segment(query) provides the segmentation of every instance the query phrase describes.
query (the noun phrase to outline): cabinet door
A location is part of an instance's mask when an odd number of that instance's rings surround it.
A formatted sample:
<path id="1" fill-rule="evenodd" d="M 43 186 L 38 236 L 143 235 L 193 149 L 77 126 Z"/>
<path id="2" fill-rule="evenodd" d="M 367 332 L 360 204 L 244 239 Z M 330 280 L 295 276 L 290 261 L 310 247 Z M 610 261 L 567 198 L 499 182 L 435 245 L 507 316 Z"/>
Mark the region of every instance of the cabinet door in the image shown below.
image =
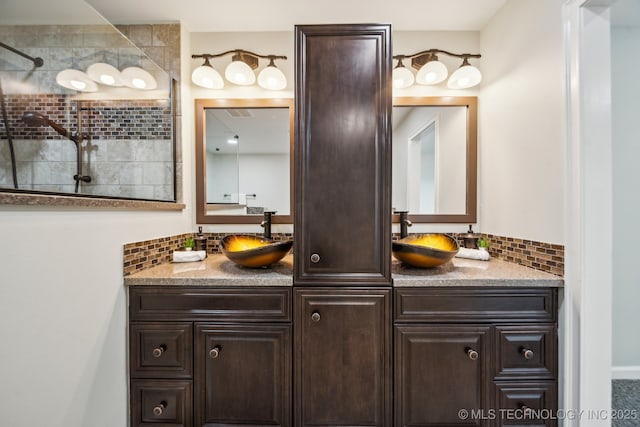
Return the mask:
<path id="1" fill-rule="evenodd" d="M 390 121 L 392 103 L 391 92 L 391 38 L 389 25 L 315 25 L 296 27 L 296 71 L 298 76 L 296 88 L 295 189 L 295 214 L 296 248 L 294 255 L 294 285 L 391 285 L 391 154 Z"/>
<path id="2" fill-rule="evenodd" d="M 196 426 L 223 426 L 232 425 L 255 426 L 290 426 L 291 414 L 291 368 L 290 325 L 230 325 L 196 324 L 195 361 L 196 365 L 194 374 L 195 390 L 195 414 Z"/>
<path id="3" fill-rule="evenodd" d="M 390 290 L 356 290 L 352 289 L 328 290 L 313 289 L 309 290 L 297 290 L 294 309 L 295 321 L 295 373 L 295 412 L 296 426 L 391 426 L 391 411 Z"/>
<path id="4" fill-rule="evenodd" d="M 396 426 L 484 426 L 490 424 L 490 413 L 487 399 L 489 395 L 488 376 L 490 366 L 489 348 L 490 328 L 477 326 L 415 326 L 396 326 L 395 380 Z"/>

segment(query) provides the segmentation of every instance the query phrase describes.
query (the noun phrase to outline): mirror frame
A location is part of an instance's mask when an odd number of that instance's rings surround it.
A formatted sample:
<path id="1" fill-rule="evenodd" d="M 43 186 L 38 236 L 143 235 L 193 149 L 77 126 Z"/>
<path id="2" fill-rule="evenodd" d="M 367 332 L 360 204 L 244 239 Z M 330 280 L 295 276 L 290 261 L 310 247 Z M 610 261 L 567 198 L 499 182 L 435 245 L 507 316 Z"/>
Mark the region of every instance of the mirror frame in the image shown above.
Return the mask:
<path id="1" fill-rule="evenodd" d="M 195 99 L 196 127 L 196 163 L 195 167 L 196 191 L 196 221 L 200 224 L 260 224 L 263 219 L 263 215 L 216 215 L 207 213 L 206 192 L 206 143 L 205 138 L 206 110 L 216 108 L 289 108 L 290 155 L 289 194 L 290 205 L 289 214 L 285 215 L 272 215 L 272 222 L 282 224 L 293 224 L 293 205 L 294 183 L 293 179 L 294 153 L 294 100 L 279 98 L 262 98 L 258 99 Z"/>
<path id="2" fill-rule="evenodd" d="M 475 223 L 477 219 L 477 97 L 473 96 L 447 96 L 443 97 L 393 97 L 393 107 L 400 106 L 463 106 L 467 108 L 466 151 L 466 208 L 464 214 L 413 214 L 409 211 L 408 218 L 412 223 Z M 393 213 L 391 222 L 399 222 L 399 214 Z"/>

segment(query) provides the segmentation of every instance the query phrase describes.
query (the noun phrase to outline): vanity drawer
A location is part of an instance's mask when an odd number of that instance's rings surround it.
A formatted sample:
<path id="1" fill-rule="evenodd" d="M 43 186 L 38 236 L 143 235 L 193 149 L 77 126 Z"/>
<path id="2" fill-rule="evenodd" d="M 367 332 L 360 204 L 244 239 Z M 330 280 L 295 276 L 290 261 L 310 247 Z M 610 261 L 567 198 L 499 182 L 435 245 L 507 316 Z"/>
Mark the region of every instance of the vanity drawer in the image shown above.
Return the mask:
<path id="1" fill-rule="evenodd" d="M 521 323 L 554 322 L 556 317 L 555 288 L 485 288 L 453 287 L 433 288 L 425 287 L 423 288 L 396 288 L 395 309 L 395 320 L 402 322 L 462 322 Z"/>
<path id="2" fill-rule="evenodd" d="M 192 423 L 192 386 L 191 381 L 181 381 L 173 380 L 169 381 L 135 380 L 131 384 L 132 403 L 131 410 L 131 426 L 191 427 Z"/>
<path id="3" fill-rule="evenodd" d="M 132 378 L 191 378 L 193 364 L 192 360 L 193 328 L 191 323 L 130 323 L 130 374 Z"/>
<path id="4" fill-rule="evenodd" d="M 497 408 L 495 416 L 496 420 L 495 425 L 501 427 L 515 426 L 542 427 L 557 427 L 557 383 L 553 381 L 539 382 L 499 382 L 495 383 Z"/>
<path id="5" fill-rule="evenodd" d="M 513 326 L 496 326 L 495 330 L 496 338 L 496 379 L 520 378 L 543 379 L 551 379 L 556 377 L 556 329 L 554 325 L 525 325 Z"/>
<path id="6" fill-rule="evenodd" d="M 167 320 L 246 321 L 250 322 L 255 321 L 286 322 L 291 321 L 291 287 L 275 288 L 244 287 L 232 288 L 178 287 L 156 286 L 130 287 L 129 302 L 130 319 L 134 321 L 145 320 Z"/>

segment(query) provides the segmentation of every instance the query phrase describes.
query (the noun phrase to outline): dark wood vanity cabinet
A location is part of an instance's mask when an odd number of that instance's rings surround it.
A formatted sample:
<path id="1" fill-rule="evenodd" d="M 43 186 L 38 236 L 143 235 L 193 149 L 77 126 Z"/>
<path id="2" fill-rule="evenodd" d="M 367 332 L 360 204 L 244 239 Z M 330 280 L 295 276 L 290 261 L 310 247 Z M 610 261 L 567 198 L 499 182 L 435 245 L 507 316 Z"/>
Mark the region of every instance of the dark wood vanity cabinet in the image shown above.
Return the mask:
<path id="1" fill-rule="evenodd" d="M 287 287 L 279 288 L 203 288 L 154 286 L 130 287 L 129 293 L 130 335 L 131 426 L 192 427 L 237 425 L 250 426 L 291 426 L 291 378 L 292 371 L 291 348 L 291 289 Z"/>
<path id="2" fill-rule="evenodd" d="M 391 78 L 391 25 L 312 25 L 296 27 L 295 157 L 295 221 L 296 245 L 294 253 L 294 286 L 391 285 L 391 131 L 390 120 L 392 107 Z"/>
<path id="3" fill-rule="evenodd" d="M 391 289 L 366 289 L 312 288 L 314 289 L 295 289 L 294 317 L 295 329 L 295 378 L 294 382 L 295 426 L 308 426 L 391 426 L 392 403 L 391 356 Z"/>
<path id="4" fill-rule="evenodd" d="M 536 426 L 556 426 L 554 416 L 557 408 L 557 291 L 553 288 L 430 288 L 396 288 L 394 322 L 395 344 L 394 376 L 395 426 L 484 426 L 491 427 L 519 425 Z"/>
<path id="5" fill-rule="evenodd" d="M 198 323 L 196 327 L 195 350 L 195 399 L 194 406 L 197 426 L 219 426 L 235 424 L 258 426 L 268 425 L 289 426 L 291 366 L 290 325 L 229 325 Z"/>
<path id="6" fill-rule="evenodd" d="M 294 217 L 295 239 L 293 284 L 295 289 L 294 390 L 295 426 L 388 426 L 392 424 L 391 369 L 391 136 L 392 80 L 391 26 L 378 24 L 295 26 L 296 60 L 294 174 L 295 178 Z"/>
<path id="7" fill-rule="evenodd" d="M 490 361 L 487 356 L 490 342 L 490 328 L 484 326 L 464 325 L 460 326 L 404 325 L 396 325 L 395 330 L 395 343 L 396 365 L 395 371 L 396 391 L 396 418 L 399 426 L 483 425 L 478 422 L 460 419 L 459 412 L 462 408 L 489 409 L 487 400 L 489 395 L 487 375 L 490 369 Z"/>

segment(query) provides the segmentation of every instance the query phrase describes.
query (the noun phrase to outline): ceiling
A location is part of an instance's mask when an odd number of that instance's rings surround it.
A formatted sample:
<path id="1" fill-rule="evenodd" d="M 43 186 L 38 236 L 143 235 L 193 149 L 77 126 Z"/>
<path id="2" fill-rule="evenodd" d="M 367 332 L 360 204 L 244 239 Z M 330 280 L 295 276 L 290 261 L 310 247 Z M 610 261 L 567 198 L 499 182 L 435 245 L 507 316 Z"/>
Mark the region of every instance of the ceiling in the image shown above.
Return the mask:
<path id="1" fill-rule="evenodd" d="M 241 1 L 199 0 L 58 0 L 54 1 L 34 0 L 0 0 L 0 25 L 43 24 L 94 24 L 104 22 L 95 10 L 114 24 L 180 22 L 191 32 L 280 31 L 291 31 L 296 24 L 343 23 L 370 22 L 377 23 L 391 23 L 395 31 L 480 31 L 508 0 L 327 0 L 321 2 L 308 0 L 247 0 Z M 613 26 L 640 26 L 640 0 L 615 0 L 612 9 Z"/>
<path id="2" fill-rule="evenodd" d="M 292 31 L 295 24 L 360 23 L 391 23 L 396 31 L 426 30 L 477 31 L 483 28 L 488 21 L 507 0 L 315 0 L 254 0 L 232 1 L 208 0 L 86 0 L 110 22 L 119 24 L 180 22 L 191 32 L 278 31 Z M 87 7 L 84 0 L 58 0 L 54 1 L 32 0 L 2 0 L 0 24 L 76 24 L 85 23 Z"/>

